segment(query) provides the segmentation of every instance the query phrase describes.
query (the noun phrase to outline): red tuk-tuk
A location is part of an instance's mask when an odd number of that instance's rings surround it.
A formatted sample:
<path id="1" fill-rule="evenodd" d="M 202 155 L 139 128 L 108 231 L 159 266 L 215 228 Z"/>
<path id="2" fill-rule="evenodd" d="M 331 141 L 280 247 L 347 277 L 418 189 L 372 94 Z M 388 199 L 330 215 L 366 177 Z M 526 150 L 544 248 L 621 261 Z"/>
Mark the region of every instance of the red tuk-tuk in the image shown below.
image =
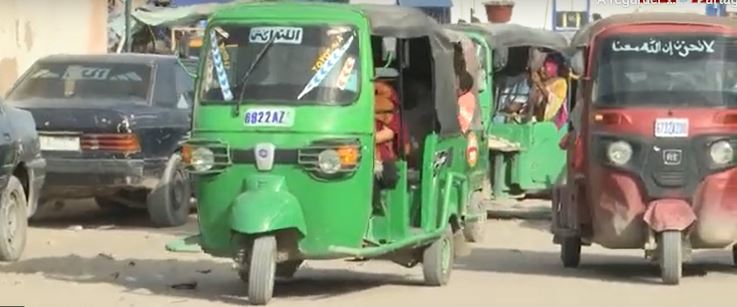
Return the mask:
<path id="1" fill-rule="evenodd" d="M 662 281 L 667 284 L 678 284 L 682 274 L 682 263 L 693 248 L 726 248 L 737 242 L 737 57 L 737 20 L 679 13 L 637 13 L 610 17 L 591 24 L 577 33 L 571 41 L 574 52 L 572 67 L 579 77 L 569 134 L 560 145 L 568 150 L 567 176 L 554 194 L 554 219 L 552 229 L 555 244 L 561 244 L 561 259 L 566 268 L 579 265 L 581 245 L 599 244 L 612 249 L 644 249 L 646 257 L 660 265 Z M 737 263 L 737 248 L 733 248 L 733 256 Z"/>

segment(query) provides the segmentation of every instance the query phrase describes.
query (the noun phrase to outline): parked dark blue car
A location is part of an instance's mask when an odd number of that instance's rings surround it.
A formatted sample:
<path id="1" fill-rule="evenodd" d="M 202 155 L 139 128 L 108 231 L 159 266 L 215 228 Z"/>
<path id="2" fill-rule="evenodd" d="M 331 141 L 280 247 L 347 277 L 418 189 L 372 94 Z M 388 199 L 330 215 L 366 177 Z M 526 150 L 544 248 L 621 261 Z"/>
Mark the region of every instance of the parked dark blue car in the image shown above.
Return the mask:
<path id="1" fill-rule="evenodd" d="M 178 150 L 181 143 L 188 135 L 191 124 L 193 80 L 179 64 L 176 57 L 147 54 L 109 54 L 105 55 L 62 55 L 46 57 L 36 62 L 15 84 L 7 98 L 9 104 L 30 111 L 33 115 L 40 137 L 40 146 L 47 163 L 47 178 L 42 197 L 42 203 L 69 198 L 83 198 L 94 197 L 99 206 L 106 209 L 119 209 L 125 207 L 146 207 L 155 225 L 165 227 L 186 224 L 190 208 L 191 187 L 188 176 L 182 166 Z"/>

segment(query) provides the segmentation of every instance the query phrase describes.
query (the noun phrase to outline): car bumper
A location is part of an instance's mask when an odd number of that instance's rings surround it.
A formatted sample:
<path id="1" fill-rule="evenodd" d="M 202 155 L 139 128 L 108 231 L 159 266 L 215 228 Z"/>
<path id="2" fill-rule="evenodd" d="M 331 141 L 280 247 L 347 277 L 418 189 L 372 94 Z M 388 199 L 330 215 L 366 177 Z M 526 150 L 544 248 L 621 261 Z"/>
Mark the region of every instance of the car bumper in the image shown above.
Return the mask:
<path id="1" fill-rule="evenodd" d="M 95 195 L 102 190 L 126 188 L 143 188 L 152 189 L 157 185 L 166 164 L 166 160 L 120 159 L 71 159 L 47 158 L 47 167 L 46 184 L 44 190 L 45 196 L 55 196 L 55 194 L 67 194 L 60 196 L 75 197 L 86 197 Z"/>

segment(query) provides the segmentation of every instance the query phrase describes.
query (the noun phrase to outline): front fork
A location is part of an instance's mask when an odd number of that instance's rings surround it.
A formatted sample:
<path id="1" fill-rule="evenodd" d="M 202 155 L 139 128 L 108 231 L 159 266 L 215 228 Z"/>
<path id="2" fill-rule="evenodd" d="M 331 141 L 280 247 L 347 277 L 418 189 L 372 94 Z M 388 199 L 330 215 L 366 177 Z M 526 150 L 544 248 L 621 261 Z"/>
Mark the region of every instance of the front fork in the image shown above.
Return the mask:
<path id="1" fill-rule="evenodd" d="M 658 233 L 650 228 L 648 228 L 647 232 L 647 240 L 644 246 L 644 254 L 645 258 L 653 262 L 659 261 L 658 254 L 659 256 L 658 249 L 663 247 L 659 245 Z M 682 256 L 684 261 L 690 261 L 692 256 L 692 247 L 690 239 L 690 233 L 685 230 L 682 233 L 683 242 L 682 240 Z"/>

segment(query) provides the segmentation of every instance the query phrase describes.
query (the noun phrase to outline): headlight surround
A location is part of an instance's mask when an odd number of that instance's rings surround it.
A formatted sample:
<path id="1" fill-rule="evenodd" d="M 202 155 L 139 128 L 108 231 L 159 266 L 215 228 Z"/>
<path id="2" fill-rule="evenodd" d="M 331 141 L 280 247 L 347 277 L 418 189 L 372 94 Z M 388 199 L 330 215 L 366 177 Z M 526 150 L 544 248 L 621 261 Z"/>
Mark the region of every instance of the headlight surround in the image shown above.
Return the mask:
<path id="1" fill-rule="evenodd" d="M 209 171 L 214 165 L 215 161 L 215 157 L 213 151 L 205 147 L 197 147 L 191 151 L 191 155 L 189 159 L 189 165 L 194 171 L 201 172 Z"/>
<path id="2" fill-rule="evenodd" d="M 627 164 L 631 159 L 633 154 L 633 150 L 630 144 L 624 141 L 615 141 L 617 142 L 610 143 L 607 148 L 607 156 L 610 162 L 616 165 L 621 166 Z"/>
<path id="3" fill-rule="evenodd" d="M 337 150 L 330 149 L 326 149 L 319 153 L 318 158 L 318 167 L 321 172 L 328 175 L 332 175 L 337 173 L 341 170 L 342 166 L 341 162 L 341 158 Z"/>
<path id="4" fill-rule="evenodd" d="M 721 140 L 711 144 L 709 150 L 710 157 L 713 163 L 718 165 L 722 165 L 727 164 L 733 161 L 734 157 L 734 150 L 732 146 L 729 142 L 725 140 Z"/>

